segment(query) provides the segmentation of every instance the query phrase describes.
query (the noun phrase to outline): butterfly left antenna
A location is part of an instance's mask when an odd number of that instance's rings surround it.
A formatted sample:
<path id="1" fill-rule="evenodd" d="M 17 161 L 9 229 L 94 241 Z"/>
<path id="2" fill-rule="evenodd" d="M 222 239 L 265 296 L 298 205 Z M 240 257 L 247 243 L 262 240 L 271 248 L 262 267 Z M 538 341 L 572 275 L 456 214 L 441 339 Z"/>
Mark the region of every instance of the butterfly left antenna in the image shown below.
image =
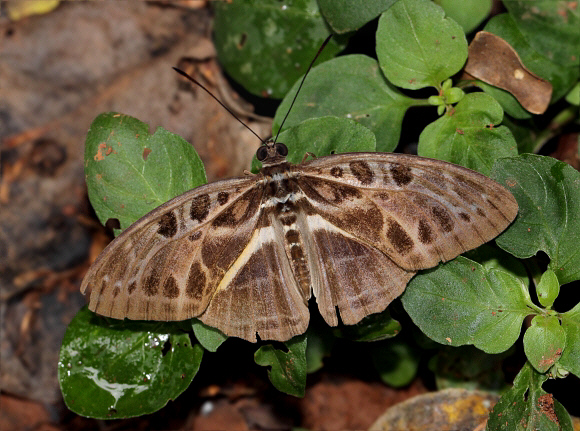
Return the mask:
<path id="1" fill-rule="evenodd" d="M 174 70 L 201 88 L 215 100 L 238 121 L 254 135 L 265 145 L 266 143 L 262 138 L 247 125 L 230 109 L 215 96 L 205 87 L 198 81 L 185 72 L 175 67 L 173 67 Z"/>

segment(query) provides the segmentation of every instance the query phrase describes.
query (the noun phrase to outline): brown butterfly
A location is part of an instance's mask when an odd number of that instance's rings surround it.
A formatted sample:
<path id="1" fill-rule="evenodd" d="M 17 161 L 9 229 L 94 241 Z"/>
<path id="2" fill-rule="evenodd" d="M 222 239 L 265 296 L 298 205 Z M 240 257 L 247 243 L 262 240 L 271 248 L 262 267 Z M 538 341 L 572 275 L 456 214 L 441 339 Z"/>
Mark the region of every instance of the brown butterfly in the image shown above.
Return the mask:
<path id="1" fill-rule="evenodd" d="M 504 187 L 479 173 L 446 162 L 409 155 L 378 153 L 356 153 L 333 155 L 293 165 L 286 161 L 287 147 L 269 140 L 256 153 L 264 168 L 257 175 L 238 177 L 203 185 L 173 199 L 149 213 L 129 227 L 104 250 L 86 274 L 81 287 L 83 293 L 90 291 L 90 309 L 102 315 L 119 318 L 171 321 L 196 318 L 228 335 L 256 342 L 256 333 L 263 339 L 285 341 L 306 331 L 309 322 L 308 299 L 314 293 L 321 315 L 330 326 L 338 325 L 337 308 L 343 323 L 352 326 L 367 315 L 383 311 L 402 292 L 417 270 L 434 267 L 492 239 L 504 230 L 516 216 L 518 209 L 515 199 Z"/>

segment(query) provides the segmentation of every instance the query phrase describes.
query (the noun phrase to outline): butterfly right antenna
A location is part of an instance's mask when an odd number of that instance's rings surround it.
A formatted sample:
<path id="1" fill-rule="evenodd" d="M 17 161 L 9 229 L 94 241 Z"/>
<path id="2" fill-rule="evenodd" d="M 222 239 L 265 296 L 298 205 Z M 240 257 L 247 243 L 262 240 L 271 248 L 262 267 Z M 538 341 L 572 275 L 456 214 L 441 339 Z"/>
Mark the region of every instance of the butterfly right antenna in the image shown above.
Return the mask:
<path id="1" fill-rule="evenodd" d="M 334 35 L 330 34 L 325 40 L 319 49 L 304 75 L 292 102 L 279 128 L 274 140 L 274 143 L 277 142 L 278 137 L 287 118 L 295 102 L 303 84 L 309 72 L 313 66 L 315 62 L 321 53 L 332 37 Z"/>

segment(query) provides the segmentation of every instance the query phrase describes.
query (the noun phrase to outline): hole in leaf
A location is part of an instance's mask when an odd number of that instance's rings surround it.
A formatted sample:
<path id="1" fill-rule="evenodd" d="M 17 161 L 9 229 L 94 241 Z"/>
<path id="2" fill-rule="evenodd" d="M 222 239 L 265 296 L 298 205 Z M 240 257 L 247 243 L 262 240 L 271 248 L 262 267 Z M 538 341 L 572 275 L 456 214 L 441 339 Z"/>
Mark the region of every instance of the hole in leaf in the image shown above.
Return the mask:
<path id="1" fill-rule="evenodd" d="M 163 357 L 170 351 L 172 346 L 171 343 L 170 339 L 167 339 L 163 345 L 162 350 L 161 352 Z"/>
<path id="2" fill-rule="evenodd" d="M 106 221 L 105 226 L 106 228 L 112 230 L 121 228 L 119 219 L 115 218 L 110 218 Z"/>
<path id="3" fill-rule="evenodd" d="M 528 401 L 529 390 L 528 388 L 524 394 L 524 401 Z"/>

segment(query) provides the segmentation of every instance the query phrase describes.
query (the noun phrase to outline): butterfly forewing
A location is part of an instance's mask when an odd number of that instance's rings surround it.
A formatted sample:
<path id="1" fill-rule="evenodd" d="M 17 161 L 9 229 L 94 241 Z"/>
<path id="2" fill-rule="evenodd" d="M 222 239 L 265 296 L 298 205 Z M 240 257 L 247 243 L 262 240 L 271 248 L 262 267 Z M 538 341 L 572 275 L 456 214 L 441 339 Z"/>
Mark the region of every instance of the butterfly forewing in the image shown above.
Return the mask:
<path id="1" fill-rule="evenodd" d="M 223 275 L 244 249 L 255 229 L 259 214 L 259 206 L 263 185 L 248 177 L 220 181 L 202 186 L 177 197 L 151 212 L 133 224 L 109 245 L 90 268 L 81 287 L 81 291 L 90 290 L 90 309 L 100 314 L 116 318 L 160 320 L 183 320 L 200 314 L 204 311 Z"/>
<path id="2" fill-rule="evenodd" d="M 314 211 L 336 226 L 380 250 L 401 267 L 411 271 L 433 267 L 439 262 L 449 260 L 492 239 L 504 230 L 516 216 L 518 207 L 514 198 L 504 187 L 483 175 L 462 167 L 441 161 L 408 155 L 371 153 L 354 153 L 325 157 L 303 164 L 298 182 Z"/>
<path id="3" fill-rule="evenodd" d="M 288 165 L 283 154 L 275 153 L 278 144 L 269 142 L 264 167 L 259 175 L 221 181 L 202 186 L 176 198 L 143 217 L 112 242 L 92 266 L 84 280 L 81 290 L 92 289 L 89 308 L 100 314 L 117 318 L 164 320 L 182 320 L 195 317 L 229 335 L 255 341 L 256 337 L 284 341 L 305 331 L 309 320 L 307 303 L 313 290 L 321 314 L 330 326 L 338 324 L 337 310 L 344 324 L 355 324 L 367 315 L 382 311 L 400 294 L 417 270 L 432 267 L 491 240 L 507 227 L 517 214 L 517 203 L 511 194 L 499 184 L 476 172 L 441 161 L 399 154 L 357 153 L 328 156 L 297 165 Z"/>

